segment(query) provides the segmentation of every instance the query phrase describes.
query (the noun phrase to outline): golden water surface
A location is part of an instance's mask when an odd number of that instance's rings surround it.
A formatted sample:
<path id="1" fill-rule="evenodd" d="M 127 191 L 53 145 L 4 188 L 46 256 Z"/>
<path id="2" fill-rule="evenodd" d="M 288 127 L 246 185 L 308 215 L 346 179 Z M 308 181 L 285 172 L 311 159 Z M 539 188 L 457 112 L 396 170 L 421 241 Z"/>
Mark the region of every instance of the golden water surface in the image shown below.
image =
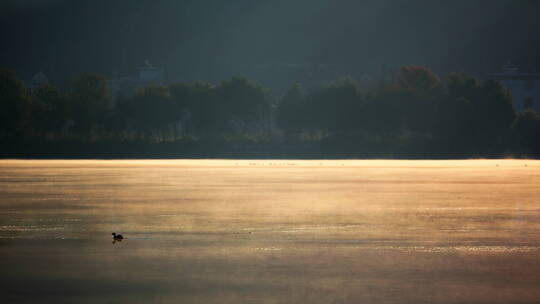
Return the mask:
<path id="1" fill-rule="evenodd" d="M 540 161 L 520 160 L 411 161 L 266 160 L 0 160 L 0 303 L 487 303 L 540 303 Z M 113 244 L 111 232 L 122 233 L 126 239 Z"/>

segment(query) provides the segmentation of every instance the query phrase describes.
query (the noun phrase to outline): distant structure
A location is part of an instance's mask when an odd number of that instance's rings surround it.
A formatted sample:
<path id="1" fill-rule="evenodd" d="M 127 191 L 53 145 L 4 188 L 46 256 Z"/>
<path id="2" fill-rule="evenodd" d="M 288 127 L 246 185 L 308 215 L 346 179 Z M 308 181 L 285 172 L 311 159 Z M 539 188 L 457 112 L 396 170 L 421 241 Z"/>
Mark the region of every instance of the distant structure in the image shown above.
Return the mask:
<path id="1" fill-rule="evenodd" d="M 27 88 L 31 90 L 34 90 L 45 86 L 49 84 L 49 82 L 48 78 L 44 73 L 40 72 L 39 72 L 35 74 L 27 84 Z"/>
<path id="2" fill-rule="evenodd" d="M 508 64 L 504 65 L 502 69 L 502 73 L 489 74 L 490 79 L 498 80 L 508 89 L 511 91 L 514 105 L 516 110 L 520 111 L 528 109 L 533 109 L 540 112 L 540 73 L 520 73 L 518 68 L 509 62 Z"/>
<path id="3" fill-rule="evenodd" d="M 366 73 L 364 73 L 357 82 L 359 87 L 363 89 L 368 90 L 374 88 L 376 83 L 373 77 Z"/>
<path id="4" fill-rule="evenodd" d="M 119 97 L 130 97 L 134 95 L 138 89 L 151 85 L 163 85 L 164 80 L 163 77 L 163 70 L 152 66 L 147 60 L 143 66 L 138 68 L 136 74 L 116 79 L 107 80 L 107 87 L 109 88 L 113 104 L 114 107 Z"/>

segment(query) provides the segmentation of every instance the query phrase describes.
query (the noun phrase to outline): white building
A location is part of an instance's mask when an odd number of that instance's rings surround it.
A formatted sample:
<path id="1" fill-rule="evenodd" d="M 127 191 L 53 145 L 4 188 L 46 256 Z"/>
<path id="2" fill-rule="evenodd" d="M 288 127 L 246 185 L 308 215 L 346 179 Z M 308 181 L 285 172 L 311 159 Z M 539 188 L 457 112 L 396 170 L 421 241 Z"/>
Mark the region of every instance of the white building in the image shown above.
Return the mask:
<path id="1" fill-rule="evenodd" d="M 502 73 L 496 73 L 489 75 L 491 79 L 500 81 L 505 87 L 511 91 L 514 105 L 517 111 L 521 111 L 527 109 L 533 109 L 540 112 L 540 73 L 520 73 L 518 68 L 510 63 L 503 66 Z"/>
<path id="2" fill-rule="evenodd" d="M 28 89 L 33 90 L 43 87 L 49 84 L 49 82 L 48 78 L 44 73 L 40 72 L 37 72 L 27 84 Z"/>
<path id="3" fill-rule="evenodd" d="M 114 107 L 118 98 L 121 96 L 126 97 L 131 97 L 136 93 L 138 89 L 151 85 L 163 85 L 163 70 L 152 66 L 148 61 L 145 61 L 145 65 L 137 69 L 137 74 L 115 79 L 107 80 L 107 86 L 110 90 L 112 101 L 112 106 Z"/>

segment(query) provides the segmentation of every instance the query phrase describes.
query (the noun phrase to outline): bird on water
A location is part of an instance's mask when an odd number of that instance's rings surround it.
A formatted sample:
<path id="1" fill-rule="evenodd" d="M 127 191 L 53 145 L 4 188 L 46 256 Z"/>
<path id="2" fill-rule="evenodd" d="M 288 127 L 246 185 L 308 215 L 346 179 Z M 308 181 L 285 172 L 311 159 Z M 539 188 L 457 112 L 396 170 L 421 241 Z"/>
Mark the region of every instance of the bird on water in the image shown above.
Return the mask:
<path id="1" fill-rule="evenodd" d="M 113 238 L 113 240 L 118 241 L 120 241 L 125 238 L 120 234 L 117 235 L 114 231 L 112 234 Z"/>

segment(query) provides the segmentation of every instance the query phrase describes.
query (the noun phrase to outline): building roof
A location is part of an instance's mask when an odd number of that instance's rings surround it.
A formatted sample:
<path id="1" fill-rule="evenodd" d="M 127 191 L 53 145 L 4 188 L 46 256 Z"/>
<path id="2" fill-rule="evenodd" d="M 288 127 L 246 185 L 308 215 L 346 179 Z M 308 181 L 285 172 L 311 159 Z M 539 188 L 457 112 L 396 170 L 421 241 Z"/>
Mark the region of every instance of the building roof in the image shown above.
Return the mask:
<path id="1" fill-rule="evenodd" d="M 502 67 L 502 72 L 500 73 L 493 73 L 489 75 L 489 76 L 500 79 L 540 79 L 540 73 L 520 73 L 518 68 L 516 66 L 509 62 Z"/>

